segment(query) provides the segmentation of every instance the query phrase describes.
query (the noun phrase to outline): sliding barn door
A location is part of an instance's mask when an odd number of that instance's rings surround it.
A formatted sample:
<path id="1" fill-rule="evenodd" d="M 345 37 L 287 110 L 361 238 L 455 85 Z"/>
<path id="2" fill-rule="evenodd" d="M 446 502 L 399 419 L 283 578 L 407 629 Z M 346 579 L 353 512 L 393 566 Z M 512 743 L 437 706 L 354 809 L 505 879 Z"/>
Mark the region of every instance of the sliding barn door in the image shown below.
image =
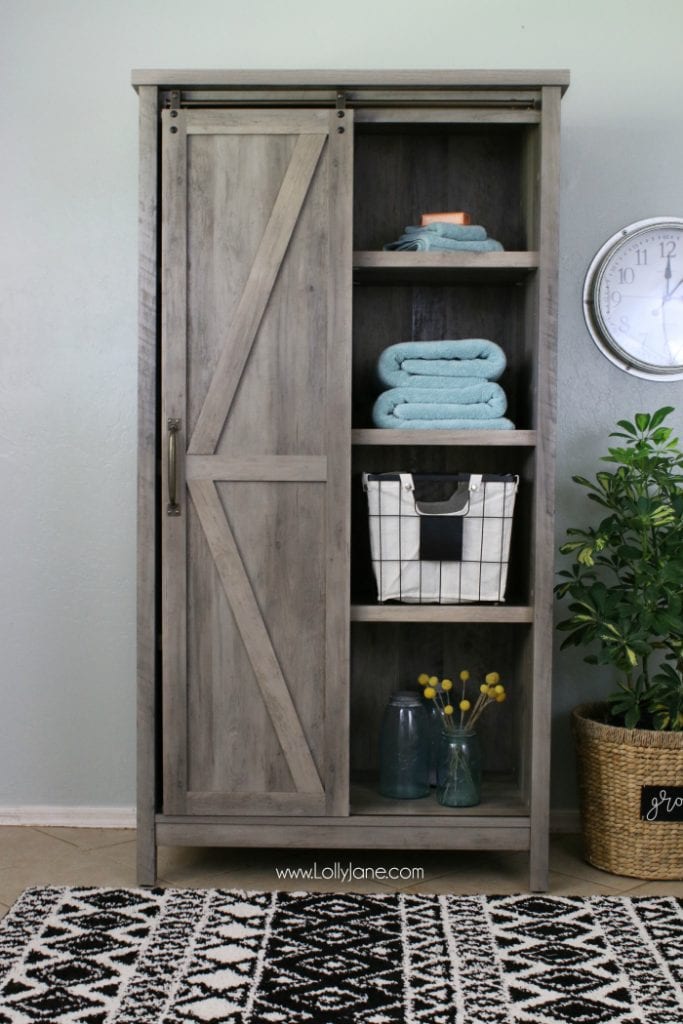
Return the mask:
<path id="1" fill-rule="evenodd" d="M 162 114 L 162 487 L 163 807 L 166 814 L 347 814 L 348 500 L 350 423 L 351 147 L 350 114 L 341 122 L 331 111 L 181 110 Z"/>

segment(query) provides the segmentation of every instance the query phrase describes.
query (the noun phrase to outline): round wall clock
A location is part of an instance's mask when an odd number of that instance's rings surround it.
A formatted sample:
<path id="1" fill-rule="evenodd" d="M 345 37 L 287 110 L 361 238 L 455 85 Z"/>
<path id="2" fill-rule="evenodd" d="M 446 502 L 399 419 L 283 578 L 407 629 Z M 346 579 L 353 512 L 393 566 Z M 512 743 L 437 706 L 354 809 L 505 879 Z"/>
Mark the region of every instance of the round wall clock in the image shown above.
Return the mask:
<path id="1" fill-rule="evenodd" d="M 667 217 L 642 220 L 625 227 L 606 241 L 592 261 L 585 279 L 583 292 L 584 314 L 589 331 L 603 354 L 619 367 L 641 378 L 667 381 L 683 379 L 683 218 Z"/>

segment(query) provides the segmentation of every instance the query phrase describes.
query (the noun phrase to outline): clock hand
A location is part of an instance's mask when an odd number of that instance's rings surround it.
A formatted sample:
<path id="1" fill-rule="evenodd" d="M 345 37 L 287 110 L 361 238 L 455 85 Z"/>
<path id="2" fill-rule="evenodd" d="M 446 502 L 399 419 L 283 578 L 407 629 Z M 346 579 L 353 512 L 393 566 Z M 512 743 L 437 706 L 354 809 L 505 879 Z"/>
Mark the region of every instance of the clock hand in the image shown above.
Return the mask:
<path id="1" fill-rule="evenodd" d="M 674 293 L 683 283 L 683 279 L 682 277 L 672 290 L 670 287 L 670 280 L 672 276 L 671 265 L 671 257 L 667 255 L 667 264 L 664 273 L 666 285 L 666 290 L 663 297 L 661 305 L 662 308 L 670 300 Z"/>
<path id="2" fill-rule="evenodd" d="M 668 334 L 668 329 L 666 311 L 666 303 L 664 301 L 662 311 L 662 323 L 661 321 L 662 332 L 666 349 L 666 361 L 668 365 L 675 365 L 676 361 L 673 352 L 671 343 Z"/>

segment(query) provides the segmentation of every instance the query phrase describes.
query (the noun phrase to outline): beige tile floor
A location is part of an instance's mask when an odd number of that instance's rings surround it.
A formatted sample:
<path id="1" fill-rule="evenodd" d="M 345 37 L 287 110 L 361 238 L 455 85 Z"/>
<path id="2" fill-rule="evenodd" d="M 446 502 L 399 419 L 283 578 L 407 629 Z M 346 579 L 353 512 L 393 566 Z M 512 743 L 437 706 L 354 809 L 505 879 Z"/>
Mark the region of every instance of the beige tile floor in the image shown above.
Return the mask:
<path id="1" fill-rule="evenodd" d="M 159 855 L 159 884 L 164 886 L 237 888 L 257 890 L 292 889 L 390 892 L 398 889 L 415 892 L 500 893 L 527 891 L 527 857 L 524 853 L 416 851 L 410 853 L 387 851 L 343 851 L 161 848 Z M 131 830 L 0 826 L 0 918 L 25 887 L 43 885 L 135 886 L 135 832 Z M 550 892 L 557 894 L 673 894 L 683 897 L 683 882 L 650 882 L 609 874 L 592 867 L 582 859 L 580 837 L 572 835 L 551 837 Z M 373 879 L 373 869 L 421 868 L 424 876 L 420 882 L 411 878 L 394 881 Z M 276 869 L 313 869 L 319 878 L 278 879 Z M 341 871 L 353 867 L 354 881 L 341 880 Z"/>

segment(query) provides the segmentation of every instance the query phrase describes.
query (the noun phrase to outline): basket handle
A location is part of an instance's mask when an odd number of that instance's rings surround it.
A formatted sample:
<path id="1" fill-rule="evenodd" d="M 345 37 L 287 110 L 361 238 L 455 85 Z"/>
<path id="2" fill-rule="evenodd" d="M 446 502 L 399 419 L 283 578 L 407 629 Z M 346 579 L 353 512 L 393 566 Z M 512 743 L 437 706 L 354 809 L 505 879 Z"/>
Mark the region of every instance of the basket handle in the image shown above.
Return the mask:
<path id="1" fill-rule="evenodd" d="M 470 506 L 470 494 L 480 488 L 482 483 L 482 474 L 471 474 L 468 482 L 459 482 L 454 492 L 448 500 L 440 502 L 421 502 L 415 501 L 415 510 L 418 515 L 425 516 L 467 516 Z M 400 474 L 401 485 L 406 489 L 414 492 L 414 482 L 411 474 Z"/>

